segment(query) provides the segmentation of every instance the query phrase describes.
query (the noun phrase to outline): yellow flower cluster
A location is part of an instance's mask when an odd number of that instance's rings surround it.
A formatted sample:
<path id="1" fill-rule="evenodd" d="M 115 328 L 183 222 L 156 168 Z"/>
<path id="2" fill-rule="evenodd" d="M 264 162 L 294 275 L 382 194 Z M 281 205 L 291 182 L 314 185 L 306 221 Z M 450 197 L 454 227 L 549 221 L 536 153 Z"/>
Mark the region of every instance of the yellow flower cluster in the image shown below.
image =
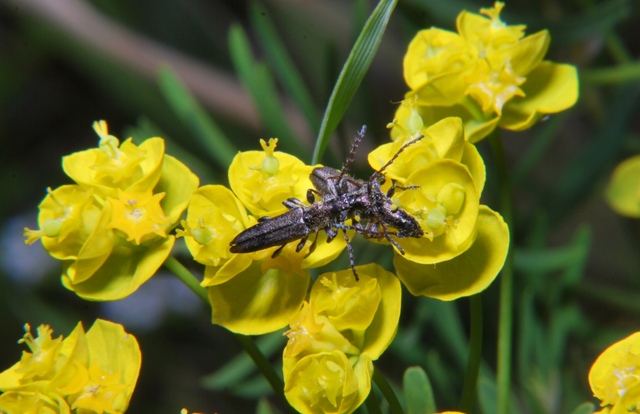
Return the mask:
<path id="1" fill-rule="evenodd" d="M 41 239 L 46 250 L 55 258 L 63 262 L 63 285 L 83 298 L 94 300 L 114 300 L 128 296 L 157 271 L 171 251 L 175 238 L 168 234 L 177 224 L 187 206 L 192 193 L 198 186 L 199 180 L 183 163 L 164 153 L 164 139 L 150 138 L 137 147 L 130 139 L 121 144 L 116 137 L 109 135 L 106 122 L 100 121 L 93 125 L 100 138 L 99 148 L 78 152 L 62 158 L 64 171 L 76 184 L 62 186 L 50 191 L 39 207 L 39 230 L 24 229 L 28 244 Z"/>
<path id="2" fill-rule="evenodd" d="M 392 125 L 404 131 L 392 142 L 381 146 L 369 154 L 369 161 L 372 167 L 377 169 L 405 143 L 419 136 L 425 137 L 398 156 L 395 162 L 386 170 L 387 176 L 406 187 L 417 186 L 415 189 L 400 192 L 393 198 L 396 205 L 411 213 L 419 222 L 425 234 L 422 238 L 398 238 L 398 242 L 405 252 L 405 256 L 395 252 L 394 264 L 398 276 L 412 294 L 432 297 L 444 300 L 451 300 L 481 292 L 493 281 L 504 264 L 509 244 L 509 229 L 499 214 L 479 202 L 485 180 L 485 165 L 475 146 L 465 140 L 464 131 L 460 118 L 448 117 L 426 128 L 417 110 L 413 107 L 410 117 L 402 124 L 398 120 Z"/>
<path id="3" fill-rule="evenodd" d="M 51 414 L 76 412 L 89 414 L 94 413 L 98 414 L 107 413 L 118 414 L 126 411 L 138 378 L 141 362 L 140 350 L 135 337 L 125 332 L 121 325 L 102 320 L 97 320 L 86 334 L 80 322 L 67 338 L 52 338 L 52 331 L 49 326 L 41 325 L 37 330 L 38 336 L 34 338 L 31 334 L 29 324 L 25 326 L 26 335 L 18 342 L 26 344 L 30 351 L 24 351 L 21 360 L 13 366 L 0 374 L 0 412 L 11 414 L 40 413 Z"/>
<path id="4" fill-rule="evenodd" d="M 251 253 L 230 253 L 229 244 L 239 233 L 255 224 L 258 218 L 286 213 L 282 202 L 290 198 L 305 199 L 307 190 L 313 187 L 309 177 L 313 168 L 292 156 L 275 150 L 276 139 L 267 142 L 261 141 L 263 151 L 240 152 L 229 167 L 230 190 L 222 185 L 207 185 L 195 190 L 179 235 L 183 236 L 195 260 L 205 265 L 205 276 L 201 286 L 208 288 L 213 322 L 238 333 L 255 335 L 276 331 L 290 323 L 284 366 L 286 395 L 292 405 L 303 412 L 350 412 L 360 405 L 369 392 L 372 364 L 393 339 L 400 308 L 399 283 L 392 274 L 374 265 L 358 267 L 361 280 L 357 282 L 350 270 L 319 276 L 307 300 L 310 280 L 309 269 L 321 266 L 336 258 L 347 244 L 341 236 L 329 243 L 320 234 L 315 250 L 309 254 L 310 239 L 300 251 L 296 251 L 297 242 L 287 244 L 276 257 L 271 257 L 278 246 Z M 420 115 L 413 118 L 414 125 L 402 127 L 413 132 L 377 148 L 369 154 L 369 163 L 378 170 L 393 157 L 405 142 L 421 134 L 425 137 L 399 154 L 384 173 L 405 190 L 396 190 L 392 199 L 395 205 L 410 213 L 425 231 L 422 238 L 397 238 L 405 254 L 396 251 L 394 263 L 399 278 L 413 294 L 451 300 L 481 292 L 493 281 L 502 267 L 508 250 L 509 231 L 501 216 L 479 202 L 485 179 L 484 162 L 473 145 L 465 141 L 460 118 L 447 118 L 429 127 L 424 127 Z"/>
<path id="5" fill-rule="evenodd" d="M 322 274 L 315 282 L 311 290 L 310 296 L 291 323 L 290 328 L 285 334 L 289 339 L 283 354 L 283 366 L 285 382 L 285 395 L 293 407 L 303 413 L 348 413 L 354 411 L 363 402 L 370 392 L 373 369 L 372 361 L 376 360 L 394 339 L 400 315 L 401 285 L 394 275 L 375 264 L 357 267 L 360 280 L 356 282 L 351 270 Z"/>
<path id="6" fill-rule="evenodd" d="M 589 373 L 589 383 L 595 397 L 601 400 L 601 406 L 605 408 L 598 413 L 609 414 L 638 413 L 640 406 L 640 332 L 636 332 L 628 337 L 612 345 L 603 352 L 594 363 Z"/>
<path id="7" fill-rule="evenodd" d="M 313 241 L 308 240 L 302 251 L 296 251 L 296 243 L 288 243 L 274 259 L 272 255 L 278 246 L 251 253 L 234 254 L 229 251 L 229 243 L 240 232 L 256 223 L 256 218 L 277 215 L 287 211 L 282 202 L 290 198 L 305 199 L 307 190 L 313 188 L 309 176 L 314 167 L 306 165 L 295 157 L 275 150 L 276 140 L 272 139 L 268 144 L 262 140 L 263 151 L 240 152 L 229 167 L 230 190 L 220 185 L 210 185 L 199 188 L 193 195 L 182 230 L 178 230 L 195 259 L 206 266 L 202 286 L 208 288 L 213 322 L 241 334 L 262 334 L 281 329 L 297 314 L 306 296 L 310 280 L 309 269 L 321 266 L 335 259 L 347 244 L 340 236 L 329 243 L 320 235 L 314 251 L 309 254 L 308 247 Z M 474 146 L 465 141 L 460 118 L 448 118 L 430 127 L 419 129 L 412 135 L 381 146 L 368 155 L 372 168 L 378 169 L 394 156 L 400 146 L 417 134 L 426 136 L 402 152 L 386 171 L 387 175 L 402 186 L 416 188 L 395 192 L 393 202 L 416 218 L 424 232 L 424 237 L 396 239 L 406 254 L 395 253 L 395 264 L 398 275 L 412 293 L 447 300 L 474 294 L 485 289 L 497 275 L 505 260 L 509 239 L 508 229 L 500 215 L 478 202 L 485 180 L 484 163 Z"/>
<path id="8" fill-rule="evenodd" d="M 419 31 L 410 44 L 404 59 L 404 78 L 410 89 L 404 99 L 415 102 L 415 107 L 426 122 L 431 124 L 447 116 L 459 116 L 463 121 L 468 142 L 474 143 L 482 139 L 497 127 L 513 130 L 522 130 L 531 127 L 540 117 L 569 108 L 576 102 L 578 95 L 577 73 L 574 66 L 543 61 L 550 42 L 550 35 L 546 30 L 524 37 L 525 26 L 519 25 L 509 26 L 500 19 L 500 13 L 505 4 L 497 1 L 493 8 L 481 9 L 481 15 L 464 11 L 457 18 L 457 33 L 435 28 Z M 407 108 L 399 107 L 396 119 L 406 119 Z"/>

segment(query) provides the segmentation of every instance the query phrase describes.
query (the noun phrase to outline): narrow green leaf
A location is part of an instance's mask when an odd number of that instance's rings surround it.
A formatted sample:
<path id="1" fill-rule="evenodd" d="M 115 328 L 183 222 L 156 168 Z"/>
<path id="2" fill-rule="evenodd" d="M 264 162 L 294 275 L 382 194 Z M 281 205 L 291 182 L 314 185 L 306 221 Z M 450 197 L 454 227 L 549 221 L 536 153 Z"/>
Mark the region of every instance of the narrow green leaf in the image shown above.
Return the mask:
<path id="1" fill-rule="evenodd" d="M 199 104 L 175 74 L 168 67 L 164 67 L 159 70 L 158 80 L 161 90 L 166 100 L 185 126 L 188 127 L 220 168 L 226 169 L 238 151 L 230 142 L 213 120 Z"/>
<path id="2" fill-rule="evenodd" d="M 252 373 L 256 372 L 256 365 L 246 353 L 241 353 L 215 372 L 203 378 L 202 382 L 204 388 L 217 390 L 229 387 L 237 383 Z M 277 350 L 281 349 L 284 341 L 281 331 L 276 333 L 265 335 L 255 342 L 257 346 L 265 356 L 273 355 Z"/>
<path id="3" fill-rule="evenodd" d="M 312 157 L 312 164 L 318 163 L 328 144 L 330 138 L 339 123 L 365 75 L 374 57 L 392 13 L 398 0 L 381 0 L 367 21 L 346 61 L 335 85 L 324 115 Z"/>
<path id="4" fill-rule="evenodd" d="M 415 366 L 407 369 L 404 374 L 403 379 L 403 387 L 405 400 L 406 404 L 407 414 L 427 414 L 434 413 L 436 409 L 433 391 L 431 384 L 427 375 L 421 367 Z"/>
<path id="5" fill-rule="evenodd" d="M 554 138 L 558 137 L 558 132 L 565 122 L 566 114 L 559 114 L 553 116 L 542 124 L 537 130 L 535 135 L 532 139 L 532 146 L 524 155 L 522 161 L 518 164 L 513 173 L 513 179 L 512 184 L 514 188 L 518 188 L 527 177 L 530 172 L 537 166 L 542 164 L 542 158 L 553 142 Z"/>
<path id="6" fill-rule="evenodd" d="M 261 398 L 258 403 L 256 410 L 256 414 L 275 414 L 278 412 L 270 403 L 266 398 Z"/>
<path id="7" fill-rule="evenodd" d="M 514 256 L 516 268 L 523 271 L 530 272 L 548 272 L 562 270 L 566 272 L 562 280 L 568 283 L 575 282 L 581 273 L 590 250 L 591 242 L 591 235 L 589 229 L 585 227 L 579 230 L 574 237 L 573 241 L 565 246 L 557 248 L 541 250 L 533 250 L 517 249 Z"/>
<path id="8" fill-rule="evenodd" d="M 482 378 L 478 384 L 478 402 L 481 408 L 481 412 L 486 413 L 495 413 L 499 412 L 498 409 L 497 397 L 498 395 L 496 384 L 492 379 Z"/>
<path id="9" fill-rule="evenodd" d="M 230 30 L 229 37 L 229 45 L 233 63 L 241 82 L 253 100 L 269 135 L 280 138 L 279 147 L 295 155 L 303 155 L 303 149 L 290 128 L 278 94 L 272 78 L 264 63 L 256 61 L 253 57 L 246 33 L 240 25 L 233 25 Z"/>
<path id="10" fill-rule="evenodd" d="M 592 414 L 595 412 L 595 408 L 594 404 L 589 402 L 586 402 L 581 404 L 573 410 L 570 414 Z"/>
<path id="11" fill-rule="evenodd" d="M 558 22 L 553 22 L 543 21 L 541 27 L 548 27 L 552 35 L 554 44 L 555 45 L 571 43 L 591 38 L 598 35 L 603 36 L 622 20 L 628 17 L 631 12 L 631 2 L 628 0 L 610 0 L 608 1 L 596 3 L 585 12 L 581 14 L 569 14 L 564 18 Z"/>
<path id="12" fill-rule="evenodd" d="M 320 128 L 320 119 L 318 111 L 312 100 L 311 95 L 302 78 L 294 62 L 287 52 L 282 41 L 279 36 L 273 23 L 267 14 L 256 3 L 252 1 L 250 9 L 250 16 L 252 25 L 256 30 L 258 34 L 257 38 L 262 44 L 266 50 L 269 61 L 273 66 L 280 81 L 286 90 L 291 96 L 306 118 L 307 121 L 314 131 Z"/>

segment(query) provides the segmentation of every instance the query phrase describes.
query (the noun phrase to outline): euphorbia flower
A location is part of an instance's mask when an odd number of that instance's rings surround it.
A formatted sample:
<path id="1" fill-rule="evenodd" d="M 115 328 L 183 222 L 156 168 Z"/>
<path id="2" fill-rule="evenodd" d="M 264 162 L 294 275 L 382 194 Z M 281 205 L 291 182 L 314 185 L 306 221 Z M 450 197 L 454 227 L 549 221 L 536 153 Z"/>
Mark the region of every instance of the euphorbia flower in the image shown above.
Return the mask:
<path id="1" fill-rule="evenodd" d="M 404 76 L 410 90 L 406 95 L 406 100 L 415 100 L 417 109 L 426 123 L 431 124 L 447 116 L 458 116 L 463 119 L 468 142 L 474 143 L 485 137 L 496 127 L 514 130 L 522 130 L 530 127 L 544 115 L 559 112 L 572 106 L 578 98 L 578 83 L 576 70 L 574 66 L 543 61 L 551 38 L 546 30 L 525 37 L 523 25 L 508 26 L 499 17 L 504 4 L 497 1 L 493 8 L 480 10 L 484 16 L 464 11 L 457 18 L 458 34 L 435 28 L 420 31 L 411 42 L 404 59 Z"/>
<path id="2" fill-rule="evenodd" d="M 286 207 L 281 203 L 290 197 L 306 201 L 307 190 L 312 187 L 309 177 L 314 167 L 305 165 L 302 161 L 291 155 L 275 150 L 278 140 L 272 137 L 267 144 L 263 139 L 259 140 L 264 151 L 251 151 L 239 152 L 229 167 L 229 179 L 230 187 L 246 208 L 255 216 L 276 215 L 286 211 Z"/>
<path id="3" fill-rule="evenodd" d="M 40 205 L 39 230 L 24 230 L 29 244 L 40 238 L 51 255 L 63 261 L 62 281 L 65 286 L 83 298 L 94 300 L 114 300 L 128 296 L 153 275 L 166 259 L 174 244 L 174 237 L 168 234 L 177 224 L 198 184 L 198 179 L 184 164 L 164 153 L 164 141 L 160 138 L 152 138 L 137 146 L 129 140 L 120 145 L 118 139 L 108 134 L 106 123 L 102 121 L 93 125 L 101 139 L 100 148 L 76 153 L 63 158 L 64 171 L 78 184 L 63 186 L 51 192 Z"/>
<path id="4" fill-rule="evenodd" d="M 179 232 L 185 239 L 189 249 L 196 260 L 206 265 L 204 278 L 201 285 L 208 289 L 212 312 L 212 322 L 223 326 L 235 332 L 246 334 L 263 334 L 281 329 L 299 309 L 308 289 L 310 274 L 303 269 L 304 254 L 293 250 L 294 246 L 288 246 L 275 258 L 271 258 L 272 249 L 243 254 L 232 254 L 229 250 L 229 243 L 238 233 L 256 222 L 255 218 L 248 216 L 245 208 L 230 190 L 220 185 L 208 185 L 198 189 L 194 194 L 183 226 L 185 230 Z"/>
<path id="5" fill-rule="evenodd" d="M 605 410 L 609 409 L 611 414 L 618 414 L 635 412 L 640 404 L 640 378 L 637 373 L 640 369 L 640 332 L 636 332 L 628 337 L 612 345 L 604 351 L 593 364 L 589 373 L 589 383 L 595 397 L 601 400 L 601 405 Z"/>
<path id="6" fill-rule="evenodd" d="M 394 262 L 399 277 L 412 294 L 434 297 L 444 300 L 451 300 L 476 293 L 485 289 L 495 278 L 504 264 L 509 240 L 509 231 L 501 216 L 479 202 L 485 179 L 484 163 L 475 146 L 465 141 L 461 119 L 453 117 L 446 118 L 429 127 L 425 126 L 412 101 L 407 101 L 402 105 L 403 117 L 394 121 L 392 135 L 393 142 L 381 145 L 369 154 L 369 161 L 373 168 L 378 169 L 412 139 L 423 137 L 403 150 L 385 171 L 388 176 L 400 183 L 402 187 L 396 190 L 393 199 L 395 204 L 411 214 L 420 224 L 425 236 L 419 238 L 403 238 L 396 240 L 404 251 L 404 256 L 396 251 Z"/>
<path id="7" fill-rule="evenodd" d="M 55 339 L 51 338 L 51 329 L 45 325 L 38 327 L 38 338 L 31 335 L 29 325 L 25 326 L 26 334 L 20 342 L 26 343 L 31 352 L 25 351 L 20 361 L 0 374 L 0 411 L 11 413 L 68 413 L 72 410 L 78 410 L 84 413 L 123 413 L 127 407 L 137 380 L 141 362 L 139 346 L 134 336 L 125 332 L 121 325 L 98 319 L 86 334 L 80 322 L 66 340 L 59 337 Z"/>
<path id="8" fill-rule="evenodd" d="M 396 331 L 400 312 L 401 292 L 400 285 L 396 277 L 375 264 L 356 267 L 360 280 L 356 282 L 351 269 L 320 275 L 312 287 L 309 302 L 305 302 L 300 312 L 291 322 L 289 331 L 285 333 L 289 339 L 283 355 L 283 366 L 285 382 L 285 395 L 294 408 L 303 413 L 350 413 L 360 405 L 370 392 L 373 369 L 372 361 L 376 360 L 392 341 Z"/>

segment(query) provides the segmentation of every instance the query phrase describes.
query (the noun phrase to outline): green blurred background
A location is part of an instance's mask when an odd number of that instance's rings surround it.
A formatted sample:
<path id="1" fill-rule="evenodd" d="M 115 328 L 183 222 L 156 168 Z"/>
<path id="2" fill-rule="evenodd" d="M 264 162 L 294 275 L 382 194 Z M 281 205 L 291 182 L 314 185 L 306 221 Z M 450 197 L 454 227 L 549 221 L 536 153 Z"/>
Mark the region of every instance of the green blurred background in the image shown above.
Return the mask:
<path id="1" fill-rule="evenodd" d="M 47 188 L 70 183 L 61 168 L 61 156 L 98 145 L 98 138 L 91 127 L 94 120 L 107 119 L 111 133 L 121 138 L 161 136 L 168 141 L 167 152 L 183 160 L 201 179 L 201 184 L 227 183 L 225 153 L 258 148 L 258 138 L 280 137 L 279 147 L 309 163 L 320 119 L 346 56 L 376 2 L 337 0 L 269 0 L 260 2 L 187 0 L 162 1 L 0 0 L 0 339 L 0 370 L 18 361 L 24 322 L 51 324 L 57 334 L 67 335 L 80 319 L 87 329 L 98 316 L 120 322 L 140 340 L 144 364 L 129 412 L 177 413 L 183 407 L 208 413 L 253 412 L 260 397 L 270 397 L 270 390 L 226 330 L 210 325 L 207 309 L 164 270 L 129 299 L 109 304 L 84 302 L 60 285 L 58 265 L 38 245 L 23 246 L 22 227 L 36 227 L 37 207 Z M 581 96 L 577 106 L 522 133 L 503 132 L 514 191 L 516 283 L 514 318 L 513 392 L 518 413 L 564 413 L 591 399 L 586 376 L 591 364 L 604 347 L 640 328 L 640 224 L 614 214 L 601 197 L 614 165 L 640 151 L 638 100 L 640 88 L 640 9 L 636 0 L 521 0 L 509 1 L 501 17 L 509 24 L 528 24 L 527 34 L 548 28 L 553 38 L 547 59 L 577 65 L 581 76 Z M 354 135 L 362 124 L 368 124 L 368 138 L 362 144 L 352 173 L 362 178 L 371 174 L 364 157 L 376 145 L 389 139 L 386 127 L 406 89 L 402 76 L 402 56 L 415 31 L 432 26 L 455 30 L 455 17 L 464 8 L 474 12 L 492 3 L 466 0 L 400 0 L 372 65 L 322 161 L 337 168 L 345 158 Z M 405 294 L 402 320 L 396 341 L 375 366 L 397 383 L 406 367 L 420 364 L 430 376 L 440 410 L 457 406 L 466 361 L 468 306 L 466 299 L 449 304 Z M 491 413 L 494 402 L 498 282 L 484 294 L 485 338 L 479 412 Z M 355 241 L 356 257 L 360 264 L 375 261 L 390 267 L 390 249 Z M 497 209 L 495 179 L 488 144 L 478 146 L 487 162 L 488 182 L 482 202 Z M 178 77 L 201 106 L 177 105 L 170 73 Z M 277 333 L 260 342 L 277 365 L 284 341 Z M 298 76 L 306 94 L 301 98 L 286 80 Z M 197 272 L 183 248 L 177 247 L 176 255 Z M 242 41 L 246 40 L 252 55 L 243 54 Z M 227 147 L 210 137 L 227 137 Z M 345 267 L 348 262 L 344 254 L 336 267 Z"/>

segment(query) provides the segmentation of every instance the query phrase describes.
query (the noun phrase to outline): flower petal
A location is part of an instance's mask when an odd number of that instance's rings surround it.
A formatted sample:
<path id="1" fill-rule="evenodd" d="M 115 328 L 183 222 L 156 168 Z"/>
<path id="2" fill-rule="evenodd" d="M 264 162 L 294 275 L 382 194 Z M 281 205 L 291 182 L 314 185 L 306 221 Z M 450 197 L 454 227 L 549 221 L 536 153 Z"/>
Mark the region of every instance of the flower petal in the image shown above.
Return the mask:
<path id="1" fill-rule="evenodd" d="M 525 97 L 515 97 L 505 105 L 499 126 L 511 130 L 523 130 L 528 128 L 544 115 L 559 112 L 573 106 L 577 100 L 579 91 L 577 70 L 574 66 L 543 61 L 527 76 L 527 80 L 521 87 L 525 94 Z"/>
<path id="2" fill-rule="evenodd" d="M 448 301 L 475 294 L 484 290 L 496 277 L 504 264 L 509 243 L 509 231 L 507 226 L 500 215 L 485 206 L 480 206 L 477 224 L 478 232 L 475 241 L 468 250 L 453 259 L 433 265 L 422 265 L 408 260 L 396 253 L 394 259 L 394 263 L 398 276 L 412 294 L 416 296 L 426 296 Z"/>
<path id="3" fill-rule="evenodd" d="M 212 308 L 212 322 L 220 325 L 234 332 L 249 335 L 258 335 L 273 332 L 286 326 L 291 318 L 298 312 L 307 292 L 310 279 L 308 272 L 301 273 L 289 272 L 273 268 L 263 271 L 262 267 L 260 262 L 253 262 L 249 267 L 226 282 L 208 288 L 209 298 Z"/>

